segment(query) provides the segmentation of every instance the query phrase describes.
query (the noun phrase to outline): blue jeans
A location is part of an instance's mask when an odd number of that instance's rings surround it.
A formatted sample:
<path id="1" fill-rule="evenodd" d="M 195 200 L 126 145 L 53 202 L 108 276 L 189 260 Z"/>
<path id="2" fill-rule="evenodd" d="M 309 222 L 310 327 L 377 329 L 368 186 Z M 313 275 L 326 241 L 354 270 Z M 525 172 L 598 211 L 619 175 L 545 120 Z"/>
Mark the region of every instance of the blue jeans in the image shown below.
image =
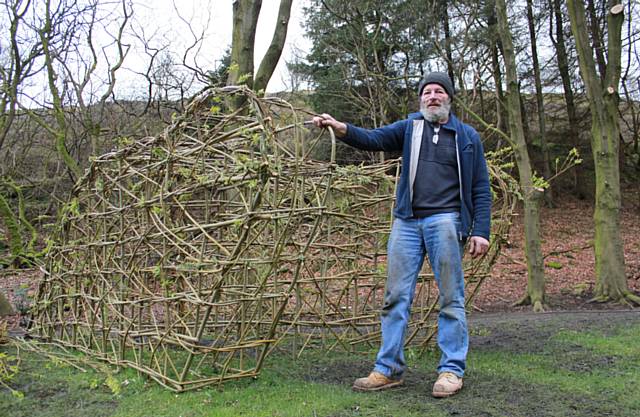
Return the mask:
<path id="1" fill-rule="evenodd" d="M 389 377 L 400 377 L 406 368 L 403 347 L 418 275 L 422 267 L 425 254 L 427 254 L 439 289 L 439 305 L 437 342 L 442 354 L 437 373 L 448 371 L 462 377 L 464 373 L 468 348 L 468 334 L 464 302 L 464 280 L 462 264 L 463 244 L 459 238 L 461 223 L 459 213 L 442 213 L 423 218 L 403 220 L 395 218 L 388 244 L 388 273 L 383 307 L 381 313 L 382 343 L 373 369 Z"/>

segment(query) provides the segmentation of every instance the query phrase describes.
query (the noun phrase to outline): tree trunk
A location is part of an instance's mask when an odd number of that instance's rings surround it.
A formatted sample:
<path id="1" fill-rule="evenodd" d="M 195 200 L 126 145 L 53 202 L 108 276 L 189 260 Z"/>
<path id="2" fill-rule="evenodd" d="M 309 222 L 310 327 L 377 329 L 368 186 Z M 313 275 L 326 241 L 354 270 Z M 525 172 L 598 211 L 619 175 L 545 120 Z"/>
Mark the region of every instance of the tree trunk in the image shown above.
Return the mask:
<path id="1" fill-rule="evenodd" d="M 0 150 L 2 149 L 4 142 L 8 135 L 12 124 L 16 116 L 16 111 L 18 100 L 18 94 L 19 88 L 25 79 L 32 75 L 33 62 L 40 53 L 38 48 L 32 48 L 26 57 L 22 56 L 22 48 L 20 48 L 20 42 L 19 33 L 23 30 L 24 22 L 24 16 L 27 12 L 28 5 L 25 6 L 17 2 L 13 2 L 10 4 L 5 3 L 9 19 L 6 26 L 8 27 L 8 45 L 4 46 L 7 60 L 3 63 L 3 70 L 1 82 L 2 93 L 0 96 Z"/>
<path id="2" fill-rule="evenodd" d="M 270 80 L 281 56 L 286 38 L 291 9 L 293 0 L 281 0 L 278 15 L 275 31 L 270 45 L 254 77 L 254 49 L 257 24 L 261 9 L 262 0 L 233 0 L 233 26 L 231 52 L 231 62 L 228 73 L 227 85 L 246 85 L 262 95 Z M 239 108 L 244 102 L 244 97 L 238 97 L 227 103 L 233 108 Z"/>
<path id="3" fill-rule="evenodd" d="M 604 43 L 596 9 L 594 0 L 587 0 L 587 8 L 589 17 L 588 22 L 588 27 L 592 44 L 592 48 L 595 54 L 598 69 L 600 77 L 604 77 L 606 70 L 606 63 L 604 55 Z"/>
<path id="4" fill-rule="evenodd" d="M 4 187 L 11 189 L 18 196 L 18 214 L 17 216 L 7 200 L 1 193 L 0 196 L 0 222 L 4 223 L 6 230 L 6 239 L 9 244 L 10 258 L 3 261 L 12 266 L 18 267 L 27 266 L 31 266 L 33 259 L 40 255 L 34 252 L 34 247 L 38 238 L 36 230 L 26 217 L 24 199 L 21 188 L 10 180 L 7 180 L 0 183 Z M 31 238 L 27 241 L 22 236 L 28 232 Z"/>
<path id="5" fill-rule="evenodd" d="M 620 216 L 621 202 L 618 158 L 620 130 L 618 116 L 618 88 L 621 71 L 621 30 L 624 17 L 624 7 L 620 4 L 609 4 L 610 10 L 607 18 L 608 28 L 607 63 L 604 80 L 599 79 L 587 31 L 584 3 L 582 1 L 568 0 L 569 13 L 572 31 L 576 42 L 582 78 L 584 82 L 592 116 L 591 143 L 595 166 L 596 180 L 596 195 L 594 219 L 595 225 L 595 251 L 596 275 L 595 300 L 600 301 L 612 300 L 616 301 L 629 300 L 640 304 L 640 299 L 629 291 L 626 279 L 622 240 L 620 234 Z"/>
<path id="6" fill-rule="evenodd" d="M 502 87 L 502 75 L 499 63 L 499 53 L 500 49 L 498 45 L 500 41 L 499 36 L 495 34 L 498 30 L 496 29 L 496 17 L 494 8 L 491 8 L 487 20 L 491 37 L 491 45 L 492 73 L 495 85 L 496 107 L 496 125 L 498 129 L 504 132 L 507 131 L 505 118 L 504 93 Z M 498 143 L 498 147 L 500 147 L 500 143 Z"/>
<path id="7" fill-rule="evenodd" d="M 543 96 L 540 69 L 537 51 L 536 34 L 534 21 L 533 8 L 532 4 L 534 0 L 527 0 L 527 17 L 530 37 L 531 41 L 532 63 L 534 74 L 536 94 L 536 99 L 540 140 L 543 157 L 543 173 L 546 179 L 551 178 L 551 170 L 549 149 L 546 138 L 546 131 L 544 105 L 544 100 Z M 545 191 L 545 200 L 548 206 L 553 206 L 553 195 L 551 185 Z"/>
<path id="8" fill-rule="evenodd" d="M 532 171 L 522 124 L 515 55 L 511 33 L 509 28 L 505 0 L 496 0 L 496 7 L 498 26 L 503 49 L 507 82 L 507 103 L 509 123 L 519 175 L 524 205 L 525 252 L 527 260 L 528 276 L 527 291 L 520 303 L 530 303 L 535 311 L 542 311 L 545 294 L 544 269 L 543 260 L 540 244 L 539 217 L 538 207 L 542 196 L 542 190 L 534 186 Z"/>
<path id="9" fill-rule="evenodd" d="M 253 87 L 254 65 L 254 46 L 257 23 L 261 7 L 261 0 L 235 0 L 233 3 L 233 25 L 232 38 L 231 61 L 227 82 L 227 85 L 238 85 L 242 84 Z"/>
<path id="10" fill-rule="evenodd" d="M 254 67 L 254 46 L 257 23 L 261 7 L 261 0 L 234 0 L 233 5 L 233 21 L 231 55 L 231 63 L 228 70 L 227 85 L 245 85 L 251 88 L 253 87 Z M 240 95 L 229 99 L 227 105 L 232 109 L 238 109 L 246 102 L 246 98 Z"/>
<path id="11" fill-rule="evenodd" d="M 571 80 L 566 43 L 564 38 L 563 23 L 563 18 L 560 0 L 550 0 L 550 6 L 553 10 L 552 16 L 555 15 L 555 42 L 553 35 L 553 29 L 550 29 L 551 40 L 555 47 L 559 71 L 562 81 L 565 101 L 567 109 L 569 138 L 573 141 L 574 147 L 579 151 L 581 147 L 581 143 L 579 129 L 579 124 Z M 585 198 L 587 194 L 581 180 L 583 171 L 580 165 L 573 168 L 574 178 L 573 185 L 575 194 L 581 199 Z M 553 21 L 553 16 L 550 20 Z"/>
<path id="12" fill-rule="evenodd" d="M 235 0 L 233 4 L 233 26 L 231 56 L 231 62 L 227 85 L 233 85 L 244 84 L 257 91 L 265 90 L 281 56 L 286 38 L 291 9 L 293 0 L 281 0 L 278 15 L 275 31 L 270 45 L 259 67 L 254 80 L 254 47 L 257 24 L 261 9 L 262 0 Z"/>
<path id="13" fill-rule="evenodd" d="M 45 22 L 44 26 L 39 33 L 41 39 L 48 84 L 52 98 L 53 106 L 53 111 L 57 124 L 57 128 L 54 133 L 56 149 L 60 157 L 65 164 L 73 181 L 78 180 L 82 173 L 81 169 L 78 163 L 69 153 L 66 146 L 67 130 L 67 125 L 65 117 L 65 111 L 63 107 L 62 98 L 56 84 L 58 77 L 53 65 L 54 60 L 53 51 L 50 50 L 49 44 L 49 40 L 52 36 L 53 28 L 51 18 L 50 0 L 45 2 Z"/>
<path id="14" fill-rule="evenodd" d="M 447 3 L 443 1 L 440 5 L 440 9 L 441 17 L 443 21 L 443 29 L 445 42 L 444 42 L 446 58 L 447 58 L 447 72 L 451 80 L 455 80 L 455 74 L 453 68 L 454 65 L 453 60 L 452 45 L 453 41 L 451 37 L 449 20 Z"/>
<path id="15" fill-rule="evenodd" d="M 532 135 L 530 127 L 525 106 L 525 101 L 523 95 L 519 93 L 521 89 L 521 82 L 519 79 L 517 87 L 519 101 L 521 120 L 522 126 L 525 142 L 529 147 Z"/>
<path id="16" fill-rule="evenodd" d="M 261 62 L 254 81 L 254 90 L 259 92 L 266 90 L 267 85 L 274 72 L 283 50 L 287 34 L 288 25 L 290 17 L 291 9 L 293 0 L 281 0 L 278 15 L 275 31 L 270 45 L 264 57 Z"/>

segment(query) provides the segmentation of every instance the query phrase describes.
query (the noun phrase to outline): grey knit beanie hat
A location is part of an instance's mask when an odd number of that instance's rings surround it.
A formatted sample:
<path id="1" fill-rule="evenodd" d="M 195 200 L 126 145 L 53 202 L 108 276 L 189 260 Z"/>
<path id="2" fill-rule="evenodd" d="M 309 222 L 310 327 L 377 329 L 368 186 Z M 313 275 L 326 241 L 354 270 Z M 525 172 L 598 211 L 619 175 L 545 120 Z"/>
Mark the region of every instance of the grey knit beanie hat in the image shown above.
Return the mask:
<path id="1" fill-rule="evenodd" d="M 432 72 L 425 75 L 419 84 L 418 91 L 418 95 L 421 96 L 423 90 L 426 85 L 434 83 L 438 84 L 444 88 L 450 98 L 453 98 L 455 92 L 453 84 L 451 80 L 447 74 L 442 72 Z"/>

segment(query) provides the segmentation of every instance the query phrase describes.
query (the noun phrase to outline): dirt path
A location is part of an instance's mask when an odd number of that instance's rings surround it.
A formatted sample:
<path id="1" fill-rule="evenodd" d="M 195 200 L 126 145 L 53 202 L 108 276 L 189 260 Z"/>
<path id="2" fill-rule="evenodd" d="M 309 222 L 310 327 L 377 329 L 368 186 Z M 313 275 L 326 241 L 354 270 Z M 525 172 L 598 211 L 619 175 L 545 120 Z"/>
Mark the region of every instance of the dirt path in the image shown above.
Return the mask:
<path id="1" fill-rule="evenodd" d="M 624 326 L 640 325 L 640 309 L 633 310 L 595 310 L 561 311 L 545 313 L 520 312 L 473 314 L 469 317 L 469 327 L 471 334 L 470 344 L 474 350 L 503 350 L 515 353 L 538 353 L 542 351 L 552 337 L 561 331 L 588 331 L 605 332 Z"/>

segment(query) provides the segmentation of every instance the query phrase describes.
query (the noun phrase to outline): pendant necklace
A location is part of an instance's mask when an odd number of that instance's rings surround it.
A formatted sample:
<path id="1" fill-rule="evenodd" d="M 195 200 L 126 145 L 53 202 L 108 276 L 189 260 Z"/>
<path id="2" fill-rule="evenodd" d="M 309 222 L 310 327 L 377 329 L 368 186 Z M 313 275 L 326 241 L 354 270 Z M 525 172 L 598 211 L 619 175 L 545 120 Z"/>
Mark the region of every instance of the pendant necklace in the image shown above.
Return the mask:
<path id="1" fill-rule="evenodd" d="M 439 124 L 436 126 L 434 126 L 433 131 L 434 129 L 434 134 L 432 138 L 432 142 L 437 145 L 439 138 L 440 125 Z"/>

